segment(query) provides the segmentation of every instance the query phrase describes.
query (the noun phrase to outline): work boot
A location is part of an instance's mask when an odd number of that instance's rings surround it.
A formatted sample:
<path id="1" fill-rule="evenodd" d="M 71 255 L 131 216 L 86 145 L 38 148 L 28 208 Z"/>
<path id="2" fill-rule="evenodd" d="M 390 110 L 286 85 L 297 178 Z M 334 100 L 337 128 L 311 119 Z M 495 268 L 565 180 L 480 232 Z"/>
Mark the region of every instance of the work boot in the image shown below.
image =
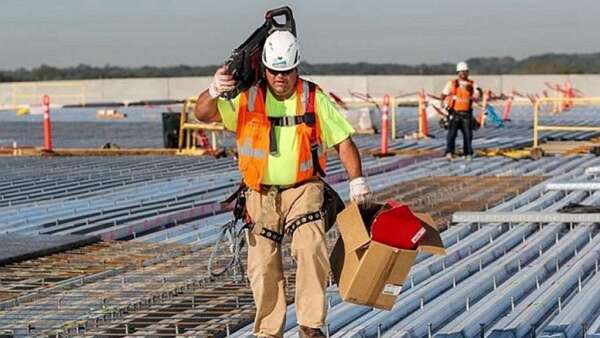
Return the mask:
<path id="1" fill-rule="evenodd" d="M 302 338 L 325 338 L 325 336 L 319 328 L 312 328 L 304 326 L 299 326 L 299 337 Z"/>
<path id="2" fill-rule="evenodd" d="M 453 154 L 451 153 L 447 153 L 445 156 L 448 161 L 452 161 L 453 159 Z"/>

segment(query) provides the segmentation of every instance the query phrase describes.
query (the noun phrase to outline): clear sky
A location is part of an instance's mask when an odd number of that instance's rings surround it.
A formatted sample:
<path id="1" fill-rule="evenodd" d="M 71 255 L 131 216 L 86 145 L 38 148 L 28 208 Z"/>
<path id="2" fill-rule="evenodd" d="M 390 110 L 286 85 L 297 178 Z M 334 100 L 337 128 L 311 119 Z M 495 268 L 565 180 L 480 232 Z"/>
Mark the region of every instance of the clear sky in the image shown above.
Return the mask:
<path id="1" fill-rule="evenodd" d="M 549 52 L 600 52 L 600 0 L 419 0 L 415 1 L 391 0 L 308 0 L 289 2 L 270 0 L 227 1 L 202 0 L 0 0 L 0 69 L 28 68 L 42 64 L 64 67 L 83 63 L 100 66 L 107 64 L 127 66 L 155 65 L 205 65 L 221 63 L 251 32 L 262 23 L 265 10 L 283 5 L 290 5 L 294 11 L 304 60 L 315 63 L 348 62 L 391 62 L 408 64 L 450 62 L 477 56 L 512 56 L 518 58 Z"/>

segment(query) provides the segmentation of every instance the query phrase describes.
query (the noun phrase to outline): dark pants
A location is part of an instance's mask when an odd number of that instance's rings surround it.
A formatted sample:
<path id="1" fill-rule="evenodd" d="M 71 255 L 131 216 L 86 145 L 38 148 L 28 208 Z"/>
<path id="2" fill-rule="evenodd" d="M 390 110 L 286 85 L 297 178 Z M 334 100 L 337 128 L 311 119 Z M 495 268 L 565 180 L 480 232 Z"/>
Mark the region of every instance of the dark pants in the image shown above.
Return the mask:
<path id="1" fill-rule="evenodd" d="M 455 142 L 457 135 L 459 129 L 462 133 L 463 139 L 463 149 L 464 155 L 472 155 L 473 153 L 472 145 L 473 135 L 472 125 L 473 121 L 473 117 L 471 111 L 466 112 L 454 112 L 450 114 L 449 127 L 448 126 L 447 143 L 445 153 L 454 153 L 455 149 Z"/>

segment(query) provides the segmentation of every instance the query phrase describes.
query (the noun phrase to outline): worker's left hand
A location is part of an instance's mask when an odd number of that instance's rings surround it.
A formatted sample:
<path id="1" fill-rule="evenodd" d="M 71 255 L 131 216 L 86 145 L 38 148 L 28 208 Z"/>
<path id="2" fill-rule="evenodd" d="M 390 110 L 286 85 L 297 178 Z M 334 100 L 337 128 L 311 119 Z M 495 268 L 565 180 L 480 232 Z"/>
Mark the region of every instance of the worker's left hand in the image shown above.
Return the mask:
<path id="1" fill-rule="evenodd" d="M 358 204 L 362 204 L 366 205 L 370 203 L 372 196 L 372 194 L 369 188 L 365 177 L 358 177 L 353 179 L 349 183 L 350 193 L 350 197 L 351 201 Z"/>

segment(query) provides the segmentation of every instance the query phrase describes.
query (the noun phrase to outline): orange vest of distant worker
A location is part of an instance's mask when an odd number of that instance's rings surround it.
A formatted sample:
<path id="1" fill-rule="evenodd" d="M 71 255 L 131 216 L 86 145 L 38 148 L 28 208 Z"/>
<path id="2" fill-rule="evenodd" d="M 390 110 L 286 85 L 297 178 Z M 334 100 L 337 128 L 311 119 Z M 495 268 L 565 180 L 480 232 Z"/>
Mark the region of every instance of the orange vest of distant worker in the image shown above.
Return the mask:
<path id="1" fill-rule="evenodd" d="M 299 144 L 299 148 L 296 183 L 308 180 L 318 175 L 325 176 L 326 155 L 322 148 L 318 117 L 315 111 L 315 100 L 317 85 L 308 81 L 298 79 L 296 86 L 296 116 L 268 117 L 266 109 L 266 97 L 267 89 L 264 82 L 241 93 L 239 107 L 236 135 L 239 165 L 244 183 L 253 190 L 260 190 L 261 183 L 267 166 L 268 154 L 274 154 L 278 153 L 274 130 L 274 126 L 295 126 Z"/>
<path id="2" fill-rule="evenodd" d="M 472 98 L 474 91 L 473 84 L 473 80 L 468 80 L 462 81 L 469 83 L 466 85 L 459 85 L 459 81 L 460 80 L 456 79 L 451 82 L 451 87 L 450 94 L 447 98 L 447 106 L 455 111 L 459 112 L 463 112 L 470 111 L 472 107 Z"/>

